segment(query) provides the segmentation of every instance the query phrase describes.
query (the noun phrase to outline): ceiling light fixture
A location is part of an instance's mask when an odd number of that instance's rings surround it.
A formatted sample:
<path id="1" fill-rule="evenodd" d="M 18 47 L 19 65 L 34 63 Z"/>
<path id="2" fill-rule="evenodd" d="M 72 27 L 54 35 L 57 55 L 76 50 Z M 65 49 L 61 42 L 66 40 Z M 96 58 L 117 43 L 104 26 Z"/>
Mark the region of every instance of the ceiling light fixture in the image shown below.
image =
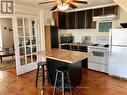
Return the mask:
<path id="1" fill-rule="evenodd" d="M 69 4 L 63 3 L 59 4 L 57 6 L 60 11 L 64 11 L 68 9 L 69 8 Z"/>
<path id="2" fill-rule="evenodd" d="M 43 2 L 37 3 L 40 4 L 52 3 L 56 3 L 51 9 L 51 11 L 53 11 L 57 9 L 57 8 L 61 11 L 67 10 L 68 8 L 69 7 L 73 9 L 77 8 L 78 7 L 74 4 L 73 3 L 87 4 L 87 1 L 77 0 L 52 0 L 54 1 L 50 0 L 52 1 Z"/>

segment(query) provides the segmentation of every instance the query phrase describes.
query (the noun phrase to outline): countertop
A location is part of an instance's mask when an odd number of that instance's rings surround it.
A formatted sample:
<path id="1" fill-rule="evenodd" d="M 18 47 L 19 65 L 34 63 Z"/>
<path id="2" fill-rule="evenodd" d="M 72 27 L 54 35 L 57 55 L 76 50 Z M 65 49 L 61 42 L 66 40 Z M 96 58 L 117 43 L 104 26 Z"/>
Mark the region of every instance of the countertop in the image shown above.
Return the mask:
<path id="1" fill-rule="evenodd" d="M 69 45 L 82 46 L 86 46 L 86 47 L 94 44 L 90 43 L 81 43 L 75 42 L 73 43 L 61 43 L 58 45 Z"/>
<path id="2" fill-rule="evenodd" d="M 48 51 L 40 51 L 35 53 L 36 55 L 41 56 L 52 59 L 65 62 L 73 64 L 86 58 L 87 58 L 93 54 L 91 54 L 83 52 L 74 51 L 62 49 L 52 49 Z"/>

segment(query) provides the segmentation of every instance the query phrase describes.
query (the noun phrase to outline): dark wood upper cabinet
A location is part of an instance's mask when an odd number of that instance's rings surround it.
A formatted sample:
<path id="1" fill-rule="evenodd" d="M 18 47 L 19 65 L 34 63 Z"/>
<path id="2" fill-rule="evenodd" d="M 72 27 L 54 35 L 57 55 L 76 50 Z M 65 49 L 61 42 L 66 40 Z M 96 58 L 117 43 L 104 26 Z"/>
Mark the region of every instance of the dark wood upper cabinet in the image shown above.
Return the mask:
<path id="1" fill-rule="evenodd" d="M 94 9 L 94 13 L 93 16 L 99 16 L 110 15 L 114 14 L 117 15 L 118 6 L 116 4 L 115 6 L 111 6 L 100 8 Z"/>
<path id="2" fill-rule="evenodd" d="M 102 16 L 103 14 L 103 8 L 96 8 L 98 9 L 94 9 L 93 17 L 94 16 Z"/>
<path id="3" fill-rule="evenodd" d="M 80 11 L 76 12 L 76 29 L 81 29 L 85 28 L 85 11 Z"/>
<path id="4" fill-rule="evenodd" d="M 66 17 L 67 13 L 61 12 L 59 12 L 59 29 L 66 29 L 67 27 L 67 15 Z"/>
<path id="5" fill-rule="evenodd" d="M 92 28 L 92 21 L 93 23 L 92 17 L 93 19 L 92 13 L 92 9 L 88 10 L 86 10 L 86 27 L 87 29 Z"/>
<path id="6" fill-rule="evenodd" d="M 67 18 L 66 14 L 68 13 L 56 11 L 54 12 L 53 13 L 53 18 L 55 22 L 55 26 L 56 26 L 60 29 L 66 29 L 67 27 Z"/>
<path id="7" fill-rule="evenodd" d="M 52 15 L 55 22 L 55 27 L 56 25 L 59 29 L 59 14 L 58 16 L 59 12 L 57 11 L 53 12 L 52 11 Z"/>
<path id="8" fill-rule="evenodd" d="M 107 15 L 116 14 L 117 6 L 111 6 L 107 7 L 104 7 L 104 15 Z"/>
<path id="9" fill-rule="evenodd" d="M 104 7 L 99 8 L 86 10 L 73 12 L 62 12 L 56 11 L 58 12 L 53 12 L 53 17 L 55 21 L 55 26 L 56 26 L 60 29 L 95 29 L 96 27 L 96 23 L 97 22 L 93 21 L 93 17 L 96 16 L 101 16 L 110 15 L 114 14 L 117 15 L 118 6 L 116 5 L 112 6 Z"/>
<path id="10" fill-rule="evenodd" d="M 67 22 L 68 20 L 67 25 L 68 27 L 66 28 L 71 29 L 75 29 L 76 24 L 75 26 L 76 22 L 75 19 L 76 21 L 76 12 L 70 12 L 68 13 L 67 14 Z"/>
<path id="11" fill-rule="evenodd" d="M 96 21 L 93 21 L 92 24 L 92 29 L 96 29 Z"/>

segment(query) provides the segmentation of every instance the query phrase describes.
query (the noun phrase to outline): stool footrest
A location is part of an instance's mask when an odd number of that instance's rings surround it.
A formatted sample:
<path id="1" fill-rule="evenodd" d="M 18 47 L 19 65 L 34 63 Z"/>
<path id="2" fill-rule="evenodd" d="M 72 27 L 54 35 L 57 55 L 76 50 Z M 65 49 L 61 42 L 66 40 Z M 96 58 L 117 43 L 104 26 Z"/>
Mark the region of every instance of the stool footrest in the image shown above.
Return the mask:
<path id="1" fill-rule="evenodd" d="M 69 87 L 65 87 L 64 89 L 66 92 L 70 92 L 70 88 Z M 56 89 L 62 91 L 62 87 L 56 87 Z"/>
<path id="2" fill-rule="evenodd" d="M 55 95 L 55 90 L 57 89 L 61 91 L 62 93 L 62 95 L 66 94 L 64 93 L 66 92 L 64 91 L 69 92 L 72 94 L 71 82 L 70 81 L 69 71 L 67 67 L 58 67 L 56 70 L 55 83 L 53 93 L 53 95 Z"/>

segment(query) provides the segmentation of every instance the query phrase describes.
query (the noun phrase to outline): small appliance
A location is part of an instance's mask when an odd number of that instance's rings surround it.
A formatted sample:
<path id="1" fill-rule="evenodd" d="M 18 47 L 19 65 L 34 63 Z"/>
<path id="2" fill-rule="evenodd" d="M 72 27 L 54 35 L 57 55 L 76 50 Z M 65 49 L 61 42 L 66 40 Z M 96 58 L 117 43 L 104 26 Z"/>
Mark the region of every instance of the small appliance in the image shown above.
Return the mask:
<path id="1" fill-rule="evenodd" d="M 60 43 L 72 43 L 74 38 L 73 36 L 61 36 L 60 39 Z"/>

